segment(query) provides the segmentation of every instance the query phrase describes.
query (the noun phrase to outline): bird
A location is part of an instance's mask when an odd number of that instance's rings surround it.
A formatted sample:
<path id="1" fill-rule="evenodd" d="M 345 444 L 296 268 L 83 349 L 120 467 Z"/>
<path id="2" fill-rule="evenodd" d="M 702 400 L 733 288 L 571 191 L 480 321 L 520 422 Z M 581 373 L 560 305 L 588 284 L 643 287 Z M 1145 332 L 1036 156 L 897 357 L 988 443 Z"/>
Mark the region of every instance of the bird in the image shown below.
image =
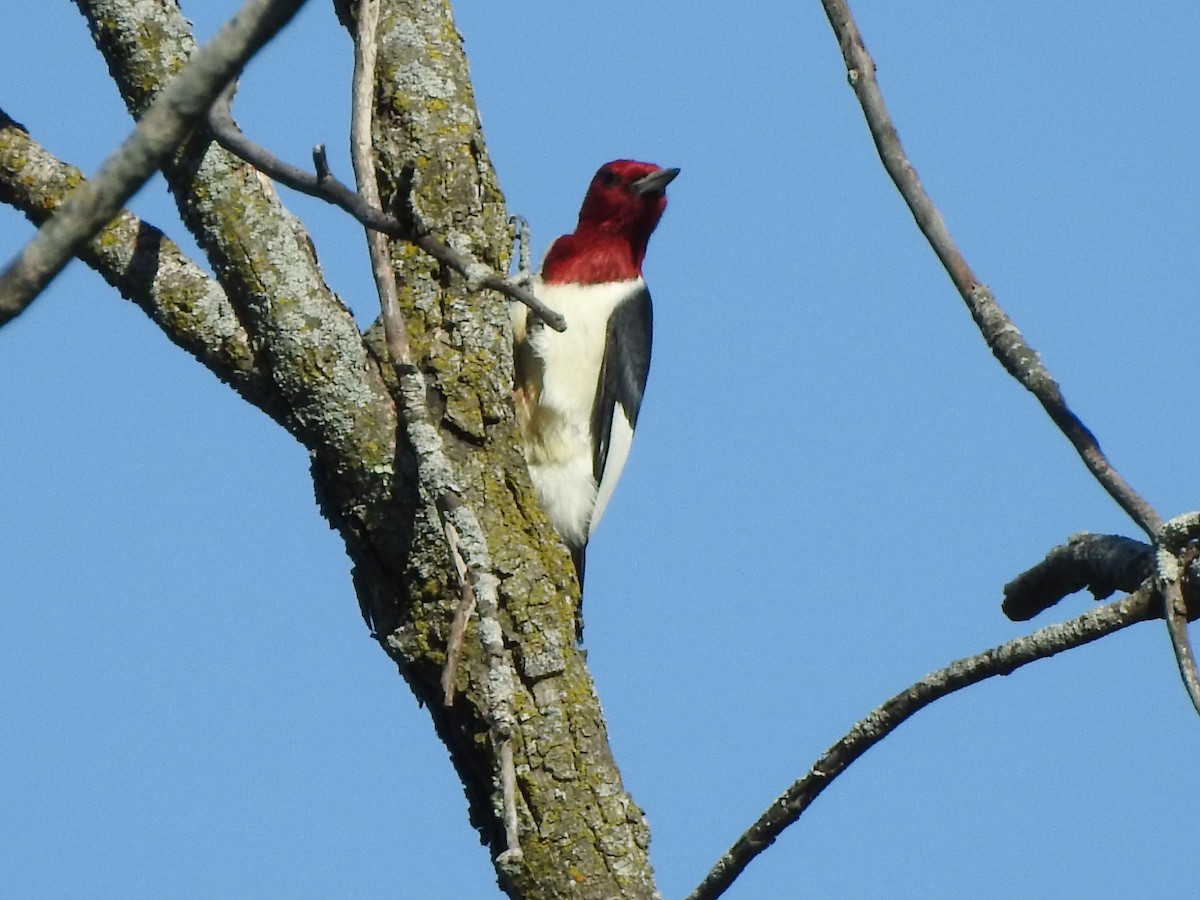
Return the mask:
<path id="1" fill-rule="evenodd" d="M 641 272 L 649 241 L 667 205 L 665 189 L 681 170 L 622 158 L 603 164 L 592 178 L 581 206 L 575 231 L 553 241 L 531 286 L 535 296 L 566 319 L 567 329 L 560 334 L 530 316 L 522 304 L 512 306 L 515 377 L 514 397 L 527 465 L 542 506 L 571 554 L 581 589 L 584 579 L 586 546 L 603 514 L 628 456 L 649 373 L 652 339 L 652 302 Z"/>

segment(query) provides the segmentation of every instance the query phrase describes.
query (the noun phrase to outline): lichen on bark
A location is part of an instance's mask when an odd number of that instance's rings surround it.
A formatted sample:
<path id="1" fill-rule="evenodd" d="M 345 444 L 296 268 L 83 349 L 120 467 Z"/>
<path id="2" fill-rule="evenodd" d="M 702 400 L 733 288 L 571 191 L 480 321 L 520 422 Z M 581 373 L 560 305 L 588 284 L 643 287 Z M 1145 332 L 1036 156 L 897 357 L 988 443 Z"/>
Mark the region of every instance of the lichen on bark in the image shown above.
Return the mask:
<path id="1" fill-rule="evenodd" d="M 472 819 L 494 855 L 500 884 L 513 898 L 655 898 L 644 817 L 621 785 L 594 687 L 573 637 L 577 589 L 568 556 L 540 510 L 521 457 L 511 399 L 512 365 L 507 303 L 500 295 L 472 290 L 465 280 L 405 243 L 393 243 L 392 253 L 414 357 L 426 380 L 428 407 L 453 470 L 456 491 L 481 522 L 498 588 L 504 645 L 516 676 L 512 689 L 518 726 L 514 739 L 522 855 L 505 855 L 496 748 L 489 727 L 487 687 L 491 671 L 472 627 L 457 681 L 461 689 L 450 709 L 441 706 L 440 675 L 458 590 L 439 517 L 418 483 L 418 467 L 396 412 L 395 385 L 385 352 L 359 332 L 348 312 L 324 283 L 307 234 L 259 174 L 198 135 L 182 149 L 165 172 L 184 220 L 208 255 L 231 305 L 285 411 L 279 418 L 312 453 L 314 482 L 321 508 L 345 540 L 358 596 L 379 640 L 429 712 L 465 786 Z M 504 202 L 484 144 L 460 37 L 444 0 L 381 0 L 374 145 L 383 205 L 401 218 L 414 211 L 441 239 L 497 270 L 505 270 L 511 238 Z M 162 0 L 78 0 L 131 110 L 138 113 L 192 50 L 190 33 L 176 5 Z"/>

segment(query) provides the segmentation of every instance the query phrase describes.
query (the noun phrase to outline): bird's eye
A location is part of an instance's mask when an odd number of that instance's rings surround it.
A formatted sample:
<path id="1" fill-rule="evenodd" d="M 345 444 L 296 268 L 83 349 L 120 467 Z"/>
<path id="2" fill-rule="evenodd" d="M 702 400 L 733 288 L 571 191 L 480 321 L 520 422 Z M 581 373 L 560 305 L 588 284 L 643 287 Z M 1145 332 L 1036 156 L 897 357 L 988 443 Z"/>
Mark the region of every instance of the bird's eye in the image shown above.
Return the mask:
<path id="1" fill-rule="evenodd" d="M 607 168 L 599 170 L 597 177 L 601 185 L 608 187 L 614 185 L 617 181 L 617 176 L 615 172 Z"/>

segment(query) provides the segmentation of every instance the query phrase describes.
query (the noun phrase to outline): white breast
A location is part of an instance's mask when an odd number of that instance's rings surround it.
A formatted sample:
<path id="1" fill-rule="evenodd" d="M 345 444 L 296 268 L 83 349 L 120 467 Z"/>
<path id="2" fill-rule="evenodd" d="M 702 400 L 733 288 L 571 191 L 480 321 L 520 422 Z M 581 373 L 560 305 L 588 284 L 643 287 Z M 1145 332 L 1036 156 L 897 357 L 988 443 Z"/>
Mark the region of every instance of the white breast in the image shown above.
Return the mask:
<path id="1" fill-rule="evenodd" d="M 542 369 L 540 393 L 532 418 L 534 435 L 527 439 L 526 451 L 530 472 L 548 515 L 562 537 L 573 546 L 583 546 L 596 525 L 627 456 L 632 432 L 618 408 L 600 500 L 592 470 L 591 416 L 606 342 L 608 318 L 621 301 L 645 285 L 640 278 L 596 285 L 547 285 L 536 279 L 533 292 L 551 308 L 561 313 L 567 321 L 567 330 L 560 334 L 547 327 L 534 327 L 528 337 L 529 347 Z M 514 308 L 514 317 L 525 318 L 524 307 Z M 520 334 L 524 321 L 515 321 L 515 330 Z"/>

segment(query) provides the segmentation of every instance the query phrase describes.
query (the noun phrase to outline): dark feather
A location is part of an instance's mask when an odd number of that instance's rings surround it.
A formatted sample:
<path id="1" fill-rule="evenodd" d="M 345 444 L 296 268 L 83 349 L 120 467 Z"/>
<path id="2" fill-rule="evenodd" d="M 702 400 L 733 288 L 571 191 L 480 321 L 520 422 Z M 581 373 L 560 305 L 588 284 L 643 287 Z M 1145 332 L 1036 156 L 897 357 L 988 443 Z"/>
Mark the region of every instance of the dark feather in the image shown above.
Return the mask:
<path id="1" fill-rule="evenodd" d="M 592 432 L 594 437 L 593 474 L 599 484 L 605 470 L 609 450 L 614 412 L 619 403 L 631 425 L 636 426 L 650 365 L 652 334 L 652 306 L 649 292 L 644 287 L 620 303 L 609 319 L 605 349 L 592 416 Z"/>

